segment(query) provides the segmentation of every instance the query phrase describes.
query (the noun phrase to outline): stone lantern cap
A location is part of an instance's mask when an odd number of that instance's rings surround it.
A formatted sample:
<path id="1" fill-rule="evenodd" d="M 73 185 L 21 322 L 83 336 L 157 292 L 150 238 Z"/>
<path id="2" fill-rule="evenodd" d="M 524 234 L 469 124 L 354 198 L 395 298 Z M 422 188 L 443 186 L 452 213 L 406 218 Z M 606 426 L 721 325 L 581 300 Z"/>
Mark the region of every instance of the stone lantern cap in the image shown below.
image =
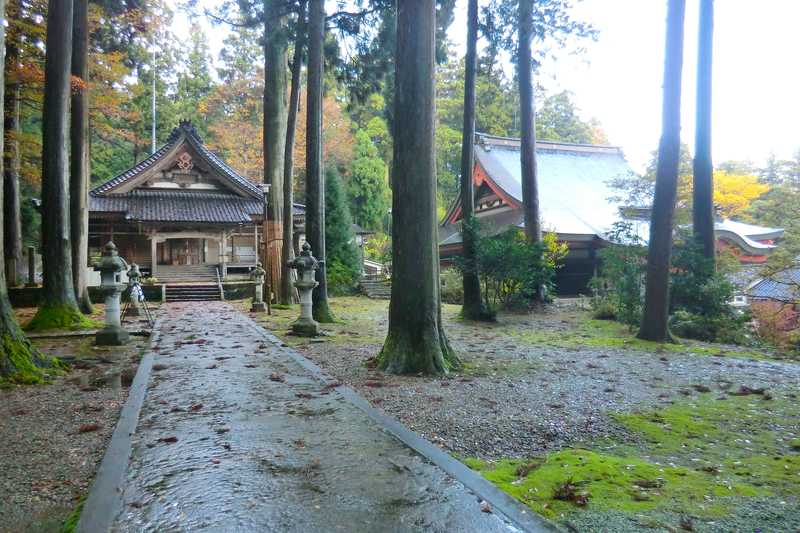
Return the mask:
<path id="1" fill-rule="evenodd" d="M 94 270 L 101 272 L 118 273 L 127 270 L 128 266 L 127 262 L 123 258 L 119 256 L 116 245 L 110 240 L 104 247 L 102 257 L 99 263 L 95 265 Z"/>
<path id="2" fill-rule="evenodd" d="M 262 283 L 266 275 L 266 271 L 264 270 L 261 262 L 257 262 L 255 267 L 250 273 L 250 277 L 258 283 Z"/>
<path id="3" fill-rule="evenodd" d="M 300 256 L 289 262 L 288 266 L 297 270 L 301 274 L 307 271 L 315 271 L 319 269 L 320 262 L 312 256 L 310 246 L 307 242 L 303 244 Z"/>
<path id="4" fill-rule="evenodd" d="M 141 272 L 137 263 L 132 263 L 128 272 L 128 279 L 132 282 L 138 282 L 141 277 Z"/>

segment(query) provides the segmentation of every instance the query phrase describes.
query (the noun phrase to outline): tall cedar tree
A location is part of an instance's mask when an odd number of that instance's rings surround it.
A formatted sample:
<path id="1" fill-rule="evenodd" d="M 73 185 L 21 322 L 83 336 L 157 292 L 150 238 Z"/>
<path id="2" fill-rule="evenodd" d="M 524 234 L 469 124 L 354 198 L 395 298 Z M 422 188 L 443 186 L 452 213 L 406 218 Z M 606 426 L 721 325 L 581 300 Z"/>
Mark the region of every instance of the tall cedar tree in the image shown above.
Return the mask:
<path id="1" fill-rule="evenodd" d="M 73 281 L 70 221 L 69 158 L 67 152 L 68 120 L 70 100 L 73 4 L 72 0 L 50 0 L 48 6 L 45 75 L 42 128 L 43 137 L 42 150 L 42 218 L 43 292 L 42 306 L 27 327 L 33 329 L 63 328 L 89 325 L 78 308 Z"/>
<path id="2" fill-rule="evenodd" d="M 435 134 L 435 0 L 397 2 L 397 38 L 395 60 L 394 150 L 393 159 L 392 259 L 393 273 L 387 337 L 378 358 L 379 368 L 394 373 L 444 374 L 461 363 L 449 344 L 442 325 L 439 286 L 439 262 L 437 242 Z"/>
<path id="3" fill-rule="evenodd" d="M 9 286 L 16 286 L 20 283 L 19 274 L 21 269 L 22 255 L 22 232 L 20 194 L 20 170 L 21 160 L 20 143 L 18 138 L 21 130 L 20 112 L 21 97 L 21 89 L 19 81 L 15 80 L 9 86 L 5 96 L 5 105 L 4 128 L 6 139 L 6 150 L 3 154 L 4 176 L 4 203 L 0 206 L 4 211 L 5 217 L 3 227 L 5 243 L 5 265 L 6 279 Z M 5 66 L 6 71 L 16 70 L 16 65 L 19 61 L 19 47 L 14 38 L 6 42 L 6 49 Z"/>
<path id="4" fill-rule="evenodd" d="M 539 214 L 539 205 L 537 175 L 535 119 L 534 91 L 532 81 L 532 55 L 531 44 L 533 37 L 533 0 L 520 0 L 518 10 L 518 55 L 517 60 L 519 85 L 521 122 L 520 126 L 521 136 L 520 157 L 524 219 L 526 236 L 531 244 L 538 244 L 542 238 Z M 542 300 L 541 287 L 537 291 L 537 297 Z"/>
<path id="5" fill-rule="evenodd" d="M 264 15 L 265 37 L 264 42 L 265 64 L 263 149 L 264 159 L 264 182 L 271 184 L 269 212 L 269 220 L 265 222 L 264 240 L 269 280 L 269 287 L 276 291 L 280 291 L 282 266 L 287 259 L 282 250 L 283 236 L 283 193 L 284 163 L 288 112 L 287 89 L 288 31 L 285 0 L 264 0 Z"/>
<path id="6" fill-rule="evenodd" d="M 78 88 L 72 92 L 70 122 L 70 223 L 72 251 L 72 269 L 75 292 L 80 310 L 86 314 L 91 314 L 93 310 L 88 291 L 87 278 L 88 244 L 88 194 L 90 178 L 90 160 L 88 140 L 89 128 L 88 46 L 89 42 L 88 21 L 88 0 L 74 0 L 72 35 L 72 75 L 80 81 Z"/>
<path id="7" fill-rule="evenodd" d="M 323 323 L 329 323 L 334 321 L 328 302 L 326 268 L 324 260 L 326 255 L 325 230 L 325 196 L 323 166 L 322 109 L 323 87 L 323 49 L 325 16 L 323 0 L 309 0 L 309 8 L 307 88 L 306 171 L 306 227 L 308 240 L 315 256 L 322 261 L 316 277 L 319 284 L 312 294 L 313 304 L 312 308 L 314 319 Z"/>
<path id="8" fill-rule="evenodd" d="M 468 9 L 467 49 L 465 63 L 465 75 L 461 161 L 461 204 L 463 223 L 462 227 L 463 241 L 463 257 L 466 265 L 463 276 L 463 302 L 462 313 L 465 319 L 482 320 L 492 318 L 484 306 L 481 296 L 480 280 L 477 270 L 477 238 L 474 221 L 474 185 L 473 180 L 476 90 L 478 22 L 478 0 L 469 0 Z"/>
<path id="9" fill-rule="evenodd" d="M 41 382 L 42 374 L 40 367 L 49 366 L 52 362 L 37 352 L 31 345 L 18 325 L 8 296 L 5 269 L 0 269 L 0 381 L 5 381 L 21 383 Z M 3 101 L 5 85 L 4 80 L 5 69 L 0 69 L 0 101 Z M 5 27 L 0 24 L 0 51 L 5 47 Z M 0 0 L 0 15 L 5 16 L 5 0 Z M 0 253 L 4 252 L 4 237 L 0 231 Z M 0 133 L 0 152 L 3 148 L 4 136 Z M 2 118 L 4 108 L 0 107 L 0 125 L 4 122 Z M 3 221 L 4 212 L 0 209 L 0 225 Z M 4 195 L 4 187 L 0 187 L 0 197 Z M 5 180 L 1 167 L 0 169 L 0 179 Z M 3 163 L 0 159 L 0 168 Z M 0 202 L 2 206 L 2 197 Z"/>
<path id="10" fill-rule="evenodd" d="M 698 45 L 696 112 L 695 154 L 693 169 L 693 231 L 704 255 L 712 264 L 715 260 L 714 209 L 713 200 L 713 169 L 711 148 L 713 33 L 713 19 L 714 5 L 713 0 L 701 0 L 700 7 Z"/>
<path id="11" fill-rule="evenodd" d="M 305 3 L 303 3 L 298 15 L 291 71 L 291 82 L 284 157 L 283 199 L 283 218 L 284 222 L 282 235 L 283 241 L 282 245 L 285 259 L 282 264 L 281 284 L 279 294 L 279 303 L 287 305 L 294 301 L 294 291 L 292 283 L 292 271 L 288 264 L 295 254 L 293 239 L 293 206 L 294 202 L 293 193 L 293 163 L 296 123 L 300 96 L 301 70 L 305 40 Z"/>
<path id="12" fill-rule="evenodd" d="M 680 156 L 680 113 L 685 4 L 685 0 L 669 0 L 668 4 L 662 116 L 662 134 L 659 145 L 654 201 L 652 211 L 648 254 L 644 308 L 638 338 L 665 343 L 671 339 L 668 328 L 669 294 L 669 273 L 672 242 L 674 211 L 677 191 Z"/>

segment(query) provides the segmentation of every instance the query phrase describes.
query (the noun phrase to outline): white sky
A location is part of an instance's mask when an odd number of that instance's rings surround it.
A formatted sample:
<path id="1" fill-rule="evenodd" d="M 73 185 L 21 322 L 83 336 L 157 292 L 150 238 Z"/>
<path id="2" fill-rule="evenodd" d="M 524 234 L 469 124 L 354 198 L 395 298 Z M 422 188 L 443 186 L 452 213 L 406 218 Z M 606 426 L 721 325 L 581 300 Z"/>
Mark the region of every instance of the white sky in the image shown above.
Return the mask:
<path id="1" fill-rule="evenodd" d="M 800 32 L 797 28 L 800 12 L 800 0 L 717 0 L 715 4 L 713 156 L 716 162 L 732 159 L 749 159 L 760 165 L 772 151 L 779 157 L 789 157 L 800 145 L 800 71 L 796 54 L 800 47 Z M 611 143 L 621 146 L 633 167 L 641 171 L 657 145 L 660 132 L 661 93 L 664 47 L 666 0 L 583 0 L 573 11 L 577 18 L 591 22 L 600 33 L 597 43 L 586 43 L 587 51 L 579 56 L 559 51 L 557 60 L 547 61 L 540 72 L 540 82 L 550 90 L 571 90 L 584 117 L 597 117 L 608 134 Z M 692 147 L 694 127 L 694 105 L 698 0 L 687 0 L 686 34 L 684 58 L 683 120 L 682 139 Z M 450 32 L 450 37 L 462 54 L 465 30 L 466 0 L 458 0 L 455 21 Z M 217 55 L 225 32 L 201 20 L 209 35 L 212 53 Z M 173 30 L 180 36 L 188 35 L 188 23 L 184 15 L 177 13 Z M 200 0 L 201 5 L 214 7 L 216 0 Z"/>

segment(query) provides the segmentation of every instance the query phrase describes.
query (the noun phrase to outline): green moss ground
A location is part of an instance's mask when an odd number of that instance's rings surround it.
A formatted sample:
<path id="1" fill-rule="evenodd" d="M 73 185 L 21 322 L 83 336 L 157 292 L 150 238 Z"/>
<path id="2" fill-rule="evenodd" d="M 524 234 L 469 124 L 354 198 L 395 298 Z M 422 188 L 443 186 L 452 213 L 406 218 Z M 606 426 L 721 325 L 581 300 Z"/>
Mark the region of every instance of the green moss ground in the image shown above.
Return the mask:
<path id="1" fill-rule="evenodd" d="M 40 307 L 36 314 L 23 328 L 27 331 L 64 330 L 92 329 L 103 328 L 103 323 L 91 319 L 82 314 L 77 307 L 65 306 L 60 305 L 58 306 L 46 306 Z"/>
<path id="2" fill-rule="evenodd" d="M 615 420 L 630 432 L 630 441 L 597 443 L 595 449 L 565 449 L 538 458 L 489 462 L 466 458 L 466 464 L 536 511 L 550 518 L 574 515 L 585 509 L 620 512 L 635 517 L 663 514 L 695 516 L 708 519 L 723 517 L 736 512 L 743 498 L 800 499 L 800 451 L 795 447 L 800 431 L 800 406 L 795 398 L 787 395 L 768 400 L 759 395 L 717 397 L 712 394 L 703 395 L 654 411 L 613 415 Z M 588 499 L 586 505 L 555 498 L 557 489 L 568 483 L 572 485 L 577 496 L 585 495 Z"/>
<path id="3" fill-rule="evenodd" d="M 0 362 L 0 386 L 27 385 L 44 383 L 48 377 L 63 371 L 63 366 L 57 359 L 45 356 L 40 353 L 26 340 L 19 340 L 6 333 L 2 338 L 2 348 L 5 360 Z"/>

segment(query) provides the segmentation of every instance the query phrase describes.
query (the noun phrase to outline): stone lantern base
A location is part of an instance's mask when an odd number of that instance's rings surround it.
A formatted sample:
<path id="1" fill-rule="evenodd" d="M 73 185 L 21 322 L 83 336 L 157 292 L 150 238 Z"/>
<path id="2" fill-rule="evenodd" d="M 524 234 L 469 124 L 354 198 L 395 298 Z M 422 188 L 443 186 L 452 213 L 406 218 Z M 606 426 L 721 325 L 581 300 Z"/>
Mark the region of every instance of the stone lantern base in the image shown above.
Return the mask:
<path id="1" fill-rule="evenodd" d="M 292 323 L 291 328 L 293 333 L 298 336 L 307 337 L 315 337 L 319 335 L 319 324 L 312 319 L 302 317 Z"/>
<path id="2" fill-rule="evenodd" d="M 257 313 L 266 312 L 266 306 L 265 302 L 261 301 L 253 301 L 251 305 L 250 312 L 253 313 Z"/>
<path id="3" fill-rule="evenodd" d="M 96 345 L 101 346 L 119 346 L 127 344 L 129 342 L 130 336 L 127 331 L 120 327 L 111 326 L 99 331 L 96 335 Z"/>

